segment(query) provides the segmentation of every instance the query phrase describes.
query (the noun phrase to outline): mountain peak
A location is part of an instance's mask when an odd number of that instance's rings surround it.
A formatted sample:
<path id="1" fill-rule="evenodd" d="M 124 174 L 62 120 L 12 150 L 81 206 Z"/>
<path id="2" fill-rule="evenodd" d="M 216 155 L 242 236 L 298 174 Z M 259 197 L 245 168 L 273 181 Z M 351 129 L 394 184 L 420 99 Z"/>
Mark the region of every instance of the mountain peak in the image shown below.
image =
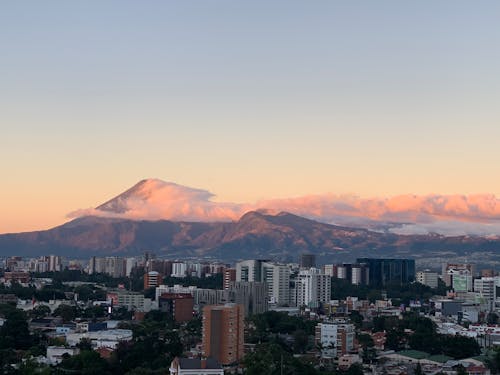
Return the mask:
<path id="1" fill-rule="evenodd" d="M 295 215 L 318 221 L 344 226 L 365 228 L 403 234 L 419 234 L 435 232 L 448 235 L 472 234 L 489 235 L 500 233 L 500 200 L 491 194 L 479 195 L 430 195 L 420 196 L 411 194 L 381 198 L 362 198 L 350 195 L 336 195 L 332 194 L 301 196 L 293 198 L 264 200 L 254 203 L 221 202 L 214 200 L 214 194 L 207 190 L 193 188 L 154 178 L 148 178 L 140 181 L 121 194 L 95 208 L 79 210 L 67 215 L 72 218 L 84 216 L 94 216 L 120 218 L 135 220 L 163 220 L 204 222 L 237 221 L 245 212 L 256 211 L 270 220 L 300 220 Z"/>
<path id="2" fill-rule="evenodd" d="M 237 220 L 243 211 L 240 205 L 212 201 L 214 194 L 206 190 L 188 187 L 182 185 L 153 178 L 148 178 L 140 181 L 127 190 L 95 208 L 75 212 L 69 217 L 93 216 L 125 218 L 135 220 L 165 220 L 188 221 L 203 221 L 208 222 Z"/>

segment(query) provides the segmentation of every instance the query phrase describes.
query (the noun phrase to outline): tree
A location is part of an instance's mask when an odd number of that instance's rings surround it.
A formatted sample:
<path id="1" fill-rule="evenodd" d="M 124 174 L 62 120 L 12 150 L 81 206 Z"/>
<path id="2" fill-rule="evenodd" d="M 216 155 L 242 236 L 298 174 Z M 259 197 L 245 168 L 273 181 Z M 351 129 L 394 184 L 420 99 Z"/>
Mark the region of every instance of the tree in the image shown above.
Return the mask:
<path id="1" fill-rule="evenodd" d="M 49 314 L 50 316 L 51 311 L 49 307 L 45 305 L 37 305 L 31 312 L 31 316 L 36 319 L 39 318 L 43 318 L 48 316 Z"/>
<path id="2" fill-rule="evenodd" d="M 110 374 L 109 367 L 108 363 L 95 351 L 83 350 L 79 354 L 74 356 L 70 356 L 64 355 L 62 361 L 58 367 L 64 373 L 78 373 L 82 375 L 87 375 Z"/>
<path id="3" fill-rule="evenodd" d="M 353 365 L 349 367 L 345 374 L 348 375 L 363 375 L 363 369 L 362 365 L 358 364 L 353 364 Z"/>
<path id="4" fill-rule="evenodd" d="M 293 336 L 294 340 L 293 347 L 295 353 L 303 353 L 307 350 L 308 342 L 308 337 L 307 333 L 303 330 L 298 330 L 294 332 Z"/>
<path id="5" fill-rule="evenodd" d="M 487 315 L 486 322 L 487 320 L 487 324 L 494 325 L 492 324 L 497 324 L 499 320 L 499 316 L 495 312 L 491 312 Z"/>
<path id="6" fill-rule="evenodd" d="M 391 329 L 391 330 L 387 332 L 386 337 L 386 344 L 385 342 L 386 347 L 392 350 L 398 351 L 404 348 L 404 343 L 406 340 L 406 335 L 400 330 L 395 329 Z"/>
<path id="7" fill-rule="evenodd" d="M 461 336 L 440 335 L 440 341 L 443 354 L 453 357 L 455 359 L 459 359 L 471 357 L 479 355 L 481 353 L 481 349 L 479 345 L 475 339 L 467 337 Z"/>
<path id="8" fill-rule="evenodd" d="M 358 343 L 360 344 L 363 349 L 369 348 L 374 346 L 374 342 L 372 337 L 368 334 L 364 333 L 359 333 L 357 336 Z"/>
<path id="9" fill-rule="evenodd" d="M 106 308 L 103 306 L 96 305 L 98 306 L 92 306 L 87 308 L 82 312 L 81 316 L 85 318 L 91 319 L 96 322 L 97 318 L 100 318 L 106 316 Z"/>
<path id="10" fill-rule="evenodd" d="M 292 374 L 299 374 L 310 375 L 317 374 L 317 371 L 310 364 L 302 362 L 298 359 L 293 357 L 291 353 L 287 350 L 278 342 L 270 342 L 268 343 L 258 344 L 255 351 L 246 355 L 243 360 L 243 365 L 246 370 L 245 375 L 269 375 Z"/>
<path id="11" fill-rule="evenodd" d="M 77 311 L 76 307 L 64 304 L 62 304 L 54 311 L 53 315 L 56 316 L 60 316 L 63 320 L 63 322 L 69 322 L 73 320 L 74 320 L 77 315 Z"/>
<path id="12" fill-rule="evenodd" d="M 420 362 L 419 364 L 418 362 L 415 370 L 414 375 L 424 375 Z"/>
<path id="13" fill-rule="evenodd" d="M 30 336 L 26 314 L 21 310 L 14 308 L 10 306 L 4 310 L 4 314 L 6 320 L 0 329 L 0 349 L 11 349 L 26 350 L 33 344 L 32 337 Z"/>
<path id="14" fill-rule="evenodd" d="M 359 330 L 362 326 L 364 318 L 363 317 L 357 310 L 353 310 L 350 314 L 349 317 L 351 321 L 355 326 Z"/>
<path id="15" fill-rule="evenodd" d="M 80 340 L 80 341 L 76 346 L 81 350 L 92 350 L 92 343 L 90 339 L 85 337 Z"/>

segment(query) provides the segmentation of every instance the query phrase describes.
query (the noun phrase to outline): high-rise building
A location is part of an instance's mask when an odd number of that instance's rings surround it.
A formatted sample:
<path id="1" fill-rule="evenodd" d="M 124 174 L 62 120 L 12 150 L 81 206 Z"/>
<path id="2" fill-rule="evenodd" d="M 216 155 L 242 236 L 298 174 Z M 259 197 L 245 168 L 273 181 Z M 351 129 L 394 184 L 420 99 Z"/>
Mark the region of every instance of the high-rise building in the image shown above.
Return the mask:
<path id="1" fill-rule="evenodd" d="M 351 284 L 356 285 L 362 285 L 360 284 L 367 285 L 369 282 L 369 269 L 367 265 L 365 264 L 348 264 L 350 265 L 346 265 L 349 269 L 348 273 L 350 277 L 349 278 L 351 282 Z"/>
<path id="2" fill-rule="evenodd" d="M 154 288 L 158 287 L 161 283 L 162 279 L 162 275 L 159 272 L 155 271 L 151 271 L 144 274 L 144 289 Z"/>
<path id="3" fill-rule="evenodd" d="M 101 273 L 105 273 L 106 271 L 106 259 L 93 256 L 90 260 L 89 262 L 89 266 L 88 273 L 90 274 Z"/>
<path id="4" fill-rule="evenodd" d="M 267 284 L 260 282 L 246 282 L 243 281 L 239 282 L 231 282 L 228 289 L 231 293 L 229 297 L 235 303 L 244 306 L 245 317 L 256 314 L 260 314 L 268 311 L 268 301 Z"/>
<path id="5" fill-rule="evenodd" d="M 105 260 L 105 273 L 115 278 L 117 278 L 125 276 L 126 270 L 126 266 L 125 259 L 120 257 L 106 257 Z"/>
<path id="6" fill-rule="evenodd" d="M 362 264 L 366 264 L 369 270 L 369 284 L 372 286 L 384 286 L 392 283 L 399 284 L 411 282 L 415 281 L 415 260 L 411 259 L 394 259 L 372 258 L 358 258 L 357 263 Z"/>
<path id="7" fill-rule="evenodd" d="M 246 281 L 251 282 L 255 281 L 260 282 L 264 281 L 263 268 L 263 264 L 268 261 L 264 260 L 247 260 L 236 263 L 236 281 Z"/>
<path id="8" fill-rule="evenodd" d="M 223 289 L 229 289 L 230 284 L 235 281 L 236 281 L 236 269 L 234 268 L 227 268 L 224 270 L 223 277 Z"/>
<path id="9" fill-rule="evenodd" d="M 49 255 L 51 256 L 46 257 L 48 262 L 48 270 L 51 272 L 57 272 L 62 271 L 62 261 L 60 256 L 53 255 Z"/>
<path id="10" fill-rule="evenodd" d="M 323 266 L 323 273 L 330 276 L 330 277 L 334 277 L 337 278 L 337 271 L 338 265 L 334 264 L 328 264 Z"/>
<path id="11" fill-rule="evenodd" d="M 315 254 L 309 253 L 302 253 L 300 257 L 300 266 L 301 268 L 305 268 L 307 269 L 316 267 L 316 258 Z"/>
<path id="12" fill-rule="evenodd" d="M 416 277 L 416 281 L 424 285 L 426 285 L 434 289 L 438 287 L 438 283 L 439 277 L 438 273 L 428 270 L 423 270 L 425 271 L 421 271 L 417 272 Z"/>
<path id="13" fill-rule="evenodd" d="M 267 286 L 269 301 L 271 303 L 281 305 L 288 305 L 290 302 L 290 267 L 286 265 L 262 260 L 247 260 L 236 263 L 236 281 L 259 282 L 265 282 Z"/>
<path id="14" fill-rule="evenodd" d="M 290 305 L 290 276 L 291 272 L 289 266 L 276 263 L 263 263 L 263 264 L 262 270 L 264 278 L 264 281 L 267 285 L 269 301 L 271 303 L 279 305 Z"/>
<path id="15" fill-rule="evenodd" d="M 172 264 L 172 272 L 171 276 L 173 277 L 182 278 L 186 277 L 187 271 L 187 264 L 183 262 L 176 262 Z"/>
<path id="16" fill-rule="evenodd" d="M 109 257 L 101 258 L 93 256 L 90 260 L 88 270 L 89 274 L 100 273 L 104 273 L 116 278 L 120 277 L 124 277 L 126 274 L 126 262 L 125 258 L 119 257 Z"/>
<path id="17" fill-rule="evenodd" d="M 125 273 L 128 278 L 131 274 L 133 268 L 137 266 L 138 262 L 136 258 L 130 257 L 128 258 L 126 258 L 126 264 L 125 269 L 126 267 Z"/>
<path id="18" fill-rule="evenodd" d="M 212 305 L 203 307 L 203 333 L 202 344 L 204 356 L 214 358 L 223 365 L 231 365 L 239 362 L 243 356 L 244 352 L 244 315 L 243 306 L 236 304 L 227 304 L 225 305 Z"/>
<path id="19" fill-rule="evenodd" d="M 328 302 L 331 298 L 331 277 L 322 273 L 319 269 L 311 268 L 308 270 L 301 270 L 295 283 L 297 296 L 296 299 L 297 306 L 307 306 L 313 308 L 317 308 L 320 304 Z"/>

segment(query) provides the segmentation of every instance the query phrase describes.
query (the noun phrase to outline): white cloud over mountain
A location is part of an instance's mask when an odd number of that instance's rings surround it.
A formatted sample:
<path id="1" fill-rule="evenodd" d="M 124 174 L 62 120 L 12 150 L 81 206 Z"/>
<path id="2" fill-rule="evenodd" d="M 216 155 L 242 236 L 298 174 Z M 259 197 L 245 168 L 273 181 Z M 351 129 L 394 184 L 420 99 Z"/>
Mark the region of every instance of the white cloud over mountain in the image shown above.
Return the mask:
<path id="1" fill-rule="evenodd" d="M 343 195 L 327 194 L 261 201 L 253 204 L 224 202 L 213 202 L 214 195 L 209 191 L 187 187 L 155 179 L 148 179 L 140 182 L 130 189 L 97 208 L 84 209 L 70 213 L 69 217 L 94 216 L 117 217 L 138 220 L 156 220 L 163 219 L 185 221 L 229 221 L 236 220 L 250 210 L 265 209 L 276 211 L 285 211 L 320 221 L 340 225 L 365 227 L 377 230 L 386 230 L 404 234 L 423 233 L 433 232 L 452 235 L 467 234 L 487 235 L 492 234 L 500 234 L 500 200 L 492 194 L 474 195 L 403 195 L 387 198 L 361 198 L 354 195 Z"/>

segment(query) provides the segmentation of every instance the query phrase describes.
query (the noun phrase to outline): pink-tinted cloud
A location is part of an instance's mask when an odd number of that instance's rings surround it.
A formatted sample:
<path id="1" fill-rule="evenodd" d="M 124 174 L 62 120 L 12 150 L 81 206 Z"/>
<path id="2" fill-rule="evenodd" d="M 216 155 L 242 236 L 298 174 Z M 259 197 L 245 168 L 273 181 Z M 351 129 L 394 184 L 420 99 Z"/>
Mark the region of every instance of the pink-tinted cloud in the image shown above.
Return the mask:
<path id="1" fill-rule="evenodd" d="M 192 221 L 229 221 L 236 220 L 247 211 L 259 209 L 267 209 L 276 212 L 285 211 L 320 221 L 342 225 L 359 226 L 375 229 L 384 229 L 404 233 L 436 232 L 446 234 L 500 234 L 500 200 L 493 195 L 403 195 L 387 198 L 362 198 L 352 195 L 341 195 L 329 194 L 260 201 L 254 204 L 247 204 L 213 201 L 213 194 L 205 190 L 191 188 L 154 179 L 142 181 L 124 193 L 96 208 L 74 211 L 69 217 L 77 217 L 89 215 L 135 219 L 154 220 L 162 219 Z"/>

